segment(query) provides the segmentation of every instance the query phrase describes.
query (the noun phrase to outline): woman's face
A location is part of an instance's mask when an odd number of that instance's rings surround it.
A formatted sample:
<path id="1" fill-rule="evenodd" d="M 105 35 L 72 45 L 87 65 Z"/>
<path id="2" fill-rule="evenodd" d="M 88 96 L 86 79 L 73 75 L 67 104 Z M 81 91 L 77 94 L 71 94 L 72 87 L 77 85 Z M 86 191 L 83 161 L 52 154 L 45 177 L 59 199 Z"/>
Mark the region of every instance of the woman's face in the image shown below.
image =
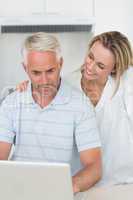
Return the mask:
<path id="1" fill-rule="evenodd" d="M 85 60 L 84 70 L 83 72 L 83 76 L 88 80 L 97 80 L 98 82 L 102 82 L 106 81 L 108 77 L 113 71 L 115 63 L 115 59 L 113 53 L 108 49 L 103 46 L 101 42 L 97 41 L 92 45 L 92 47 L 90 49 L 88 54 Z"/>

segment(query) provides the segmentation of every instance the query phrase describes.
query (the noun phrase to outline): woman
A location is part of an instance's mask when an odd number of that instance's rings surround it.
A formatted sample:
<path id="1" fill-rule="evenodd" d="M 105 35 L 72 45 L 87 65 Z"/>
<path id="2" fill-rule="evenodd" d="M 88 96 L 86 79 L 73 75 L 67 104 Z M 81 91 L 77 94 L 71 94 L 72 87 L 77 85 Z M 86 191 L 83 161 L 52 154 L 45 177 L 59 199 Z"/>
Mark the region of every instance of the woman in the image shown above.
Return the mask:
<path id="1" fill-rule="evenodd" d="M 102 144 L 103 154 L 103 177 L 99 184 L 112 184 L 133 183 L 133 69 L 132 65 L 133 57 L 132 49 L 128 40 L 122 33 L 114 31 L 102 33 L 93 38 L 89 46 L 88 52 L 83 65 L 81 68 L 81 72 L 76 72 L 72 74 L 71 79 L 70 76 L 67 80 L 77 87 L 77 84 L 91 100 L 95 108 L 96 113 L 97 121 L 99 127 Z M 25 89 L 27 84 L 23 84 L 18 88 Z"/>
<path id="2" fill-rule="evenodd" d="M 113 183 L 111 184 L 128 183 L 133 182 L 133 112 L 133 104 L 131 104 L 133 100 L 133 73 L 132 62 L 133 56 L 130 44 L 127 38 L 122 34 L 118 32 L 107 32 L 97 36 L 91 41 L 88 54 L 85 60 L 85 63 L 82 70 L 81 87 L 87 96 L 89 96 L 95 108 L 98 125 L 99 127 L 103 150 L 103 177 L 101 183 Z"/>

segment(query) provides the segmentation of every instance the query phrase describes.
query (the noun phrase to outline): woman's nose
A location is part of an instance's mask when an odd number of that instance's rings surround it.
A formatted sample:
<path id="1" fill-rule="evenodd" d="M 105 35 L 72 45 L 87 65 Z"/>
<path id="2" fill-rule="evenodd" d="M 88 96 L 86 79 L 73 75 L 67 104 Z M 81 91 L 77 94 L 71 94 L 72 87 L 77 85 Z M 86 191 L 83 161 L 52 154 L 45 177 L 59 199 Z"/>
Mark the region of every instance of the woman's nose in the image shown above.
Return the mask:
<path id="1" fill-rule="evenodd" d="M 95 72 L 96 68 L 96 65 L 94 60 L 90 59 L 87 63 L 86 65 L 86 69 L 91 72 Z"/>

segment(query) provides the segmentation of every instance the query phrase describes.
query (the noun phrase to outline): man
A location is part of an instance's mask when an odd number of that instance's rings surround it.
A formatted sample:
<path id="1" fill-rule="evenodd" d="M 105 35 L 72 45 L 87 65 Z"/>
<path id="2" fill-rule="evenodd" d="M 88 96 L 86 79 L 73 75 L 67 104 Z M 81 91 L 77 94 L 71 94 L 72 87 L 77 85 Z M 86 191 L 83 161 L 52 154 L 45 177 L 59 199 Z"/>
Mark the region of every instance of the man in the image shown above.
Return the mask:
<path id="1" fill-rule="evenodd" d="M 89 101 L 77 90 L 68 85 L 61 79 L 60 74 L 63 62 L 59 43 L 54 36 L 43 33 L 36 33 L 26 39 L 23 51 L 23 59 L 24 57 L 23 65 L 25 70 L 28 75 L 31 82 L 28 89 L 21 93 L 15 92 L 8 96 L 3 102 L 0 109 L 0 160 L 7 160 L 15 137 L 15 150 L 11 159 L 14 160 L 37 161 L 60 162 L 69 163 L 71 167 L 73 178 L 72 176 L 73 189 L 74 193 L 87 190 L 99 180 L 101 176 L 101 157 L 99 137 L 96 125 L 95 117 L 92 106 Z"/>

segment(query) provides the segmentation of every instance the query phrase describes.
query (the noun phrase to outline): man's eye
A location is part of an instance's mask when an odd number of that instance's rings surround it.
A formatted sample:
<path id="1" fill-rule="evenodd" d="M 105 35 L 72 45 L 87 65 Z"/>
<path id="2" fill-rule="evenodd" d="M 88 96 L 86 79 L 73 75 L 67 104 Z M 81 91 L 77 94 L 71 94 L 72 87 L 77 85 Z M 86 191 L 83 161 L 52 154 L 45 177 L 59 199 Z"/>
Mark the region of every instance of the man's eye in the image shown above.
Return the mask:
<path id="1" fill-rule="evenodd" d="M 52 73 L 56 70 L 55 69 L 51 69 L 46 72 L 48 73 Z"/>
<path id="2" fill-rule="evenodd" d="M 40 75 L 40 72 L 37 71 L 33 71 L 32 74 L 35 75 Z"/>

